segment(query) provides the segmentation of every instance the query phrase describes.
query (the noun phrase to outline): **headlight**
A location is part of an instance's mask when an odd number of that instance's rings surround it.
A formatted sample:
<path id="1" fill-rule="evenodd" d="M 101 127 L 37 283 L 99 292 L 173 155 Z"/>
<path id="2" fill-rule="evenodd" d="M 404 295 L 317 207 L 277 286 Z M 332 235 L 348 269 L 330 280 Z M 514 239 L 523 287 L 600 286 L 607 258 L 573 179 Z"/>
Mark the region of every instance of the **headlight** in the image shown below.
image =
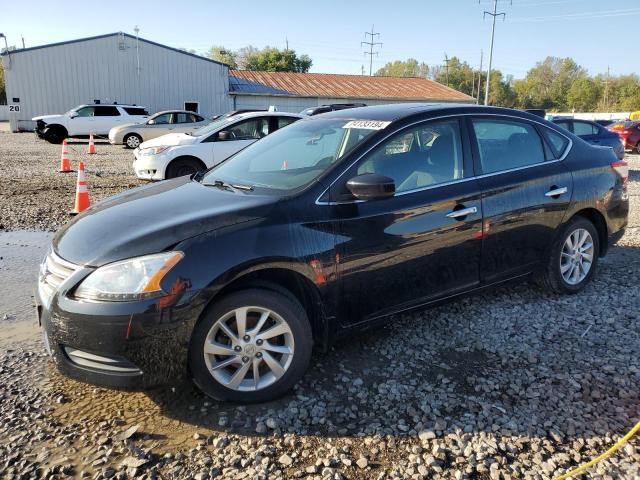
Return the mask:
<path id="1" fill-rule="evenodd" d="M 145 148 L 140 150 L 140 155 L 146 156 L 147 155 L 156 155 L 161 153 L 165 151 L 170 148 L 172 147 L 168 146 L 159 146 L 157 147 L 151 147 Z"/>
<path id="2" fill-rule="evenodd" d="M 149 255 L 112 263 L 99 268 L 90 274 L 75 291 L 75 297 L 92 300 L 103 301 L 128 301 L 146 299 L 161 296 L 167 294 L 161 288 L 160 284 L 163 277 L 185 256 L 182 252 L 175 251 L 165 253 Z"/>

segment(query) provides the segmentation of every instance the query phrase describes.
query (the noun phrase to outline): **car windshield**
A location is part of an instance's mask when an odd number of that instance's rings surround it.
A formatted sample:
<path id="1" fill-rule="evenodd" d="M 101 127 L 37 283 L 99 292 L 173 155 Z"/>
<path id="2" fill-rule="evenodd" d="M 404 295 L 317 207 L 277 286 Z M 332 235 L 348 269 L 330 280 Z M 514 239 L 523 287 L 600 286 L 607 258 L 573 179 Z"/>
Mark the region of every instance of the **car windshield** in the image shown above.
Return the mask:
<path id="1" fill-rule="evenodd" d="M 386 122 L 364 122 L 341 119 L 315 119 L 311 120 L 301 120 L 268 136 L 253 144 L 206 173 L 202 180 L 203 184 L 212 184 L 216 181 L 222 181 L 231 184 L 239 184 L 283 191 L 295 190 L 308 184 L 318 177 L 333 164 L 378 130 L 373 124 L 386 124 Z"/>
<path id="2" fill-rule="evenodd" d="M 224 115 L 211 123 L 198 129 L 191 133 L 191 135 L 196 137 L 207 136 L 214 132 L 225 125 L 230 124 L 242 119 L 245 118 L 241 116 L 237 116 L 225 117 Z"/>

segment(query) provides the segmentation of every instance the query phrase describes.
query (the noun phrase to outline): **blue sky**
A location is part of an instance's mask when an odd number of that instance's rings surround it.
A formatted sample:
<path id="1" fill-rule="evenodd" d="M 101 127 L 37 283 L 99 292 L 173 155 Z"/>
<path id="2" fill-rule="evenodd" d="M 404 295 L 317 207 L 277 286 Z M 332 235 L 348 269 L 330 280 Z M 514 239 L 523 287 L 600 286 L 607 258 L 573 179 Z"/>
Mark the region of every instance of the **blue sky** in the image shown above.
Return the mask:
<path id="1" fill-rule="evenodd" d="M 444 55 L 460 57 L 477 67 L 481 48 L 485 53 L 485 67 L 488 55 L 491 24 L 490 18 L 483 20 L 483 11 L 492 9 L 493 0 L 409 0 L 327 0 L 217 1 L 189 0 L 184 2 L 159 0 L 121 1 L 32 0 L 19 2 L 0 0 L 0 29 L 8 38 L 9 43 L 19 46 L 23 34 L 27 46 L 31 46 L 119 31 L 132 33 L 135 25 L 139 25 L 141 37 L 176 47 L 192 48 L 201 53 L 214 44 L 234 49 L 247 45 L 284 47 L 286 38 L 296 52 L 309 54 L 315 63 L 311 71 L 335 73 L 360 73 L 362 65 L 369 65 L 360 44 L 373 23 L 383 45 L 374 59 L 374 70 L 388 61 L 413 57 L 430 65 L 443 63 Z M 637 72 L 639 68 L 637 49 L 632 47 L 632 35 L 640 30 L 640 0 L 512 0 L 499 0 L 498 10 L 506 12 L 506 21 L 497 20 L 493 66 L 520 79 L 535 62 L 549 56 L 570 56 L 592 73 L 605 72 L 609 64 L 612 74 Z"/>

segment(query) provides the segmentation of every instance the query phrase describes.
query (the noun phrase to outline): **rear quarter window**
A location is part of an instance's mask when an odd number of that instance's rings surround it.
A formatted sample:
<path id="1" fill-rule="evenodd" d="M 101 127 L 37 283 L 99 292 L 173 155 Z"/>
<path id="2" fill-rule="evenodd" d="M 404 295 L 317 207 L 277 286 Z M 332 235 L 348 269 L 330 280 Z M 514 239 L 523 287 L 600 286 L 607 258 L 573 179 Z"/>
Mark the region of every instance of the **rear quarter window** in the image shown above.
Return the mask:
<path id="1" fill-rule="evenodd" d="M 555 159 L 561 158 L 564 154 L 569 145 L 569 140 L 562 135 L 548 128 L 542 128 L 542 133 L 550 148 Z"/>

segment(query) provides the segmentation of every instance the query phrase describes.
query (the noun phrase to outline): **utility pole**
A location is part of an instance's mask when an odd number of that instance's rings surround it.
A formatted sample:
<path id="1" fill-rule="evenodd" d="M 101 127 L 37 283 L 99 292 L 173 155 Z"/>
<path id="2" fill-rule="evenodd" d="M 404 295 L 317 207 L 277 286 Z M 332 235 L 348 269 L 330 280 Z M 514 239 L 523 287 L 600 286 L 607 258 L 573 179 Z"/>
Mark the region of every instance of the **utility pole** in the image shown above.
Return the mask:
<path id="1" fill-rule="evenodd" d="M 449 60 L 447 55 L 445 51 L 444 56 L 446 58 L 444 58 L 446 74 L 446 85 L 449 86 Z"/>
<path id="2" fill-rule="evenodd" d="M 289 44 L 288 39 L 289 38 L 285 37 L 285 45 L 286 43 L 285 51 L 288 51 L 289 49 Z"/>
<path id="3" fill-rule="evenodd" d="M 483 50 L 481 49 L 480 63 L 479 72 L 478 91 L 477 92 L 477 100 L 476 104 L 479 104 L 480 100 L 480 96 L 482 80 L 481 75 L 482 77 L 483 55 Z"/>
<path id="4" fill-rule="evenodd" d="M 496 17 L 501 16 L 503 17 L 503 21 L 506 17 L 506 13 L 502 12 L 498 13 L 497 10 L 497 6 L 498 0 L 494 0 L 494 6 L 493 13 L 484 10 L 483 19 L 488 15 L 493 17 L 492 29 L 490 49 L 488 70 L 486 84 L 484 105 L 488 105 L 489 97 L 490 75 L 491 77 L 492 60 L 495 32 L 495 27 Z"/>
<path id="5" fill-rule="evenodd" d="M 610 68 L 608 64 L 607 70 L 607 74 L 604 83 L 605 84 L 603 98 L 603 102 L 604 110 L 608 112 L 608 88 L 609 84 Z"/>
<path id="6" fill-rule="evenodd" d="M 363 63 L 361 66 L 361 75 L 364 76 L 365 74 L 365 68 Z"/>
<path id="7" fill-rule="evenodd" d="M 373 48 L 377 45 L 381 46 L 384 45 L 380 42 L 375 42 L 374 40 L 377 35 L 379 39 L 380 33 L 376 33 L 374 30 L 374 26 L 372 24 L 372 28 L 371 32 L 365 32 L 365 39 L 368 35 L 371 37 L 370 41 L 361 41 L 361 45 L 369 45 L 369 52 L 364 52 L 365 55 L 369 55 L 370 63 L 369 76 L 372 76 L 372 60 L 374 53 Z M 375 52 L 375 55 L 378 55 L 378 52 Z"/>
<path id="8" fill-rule="evenodd" d="M 24 37 L 25 36 L 21 35 L 22 47 L 23 49 L 26 48 L 25 43 Z"/>

